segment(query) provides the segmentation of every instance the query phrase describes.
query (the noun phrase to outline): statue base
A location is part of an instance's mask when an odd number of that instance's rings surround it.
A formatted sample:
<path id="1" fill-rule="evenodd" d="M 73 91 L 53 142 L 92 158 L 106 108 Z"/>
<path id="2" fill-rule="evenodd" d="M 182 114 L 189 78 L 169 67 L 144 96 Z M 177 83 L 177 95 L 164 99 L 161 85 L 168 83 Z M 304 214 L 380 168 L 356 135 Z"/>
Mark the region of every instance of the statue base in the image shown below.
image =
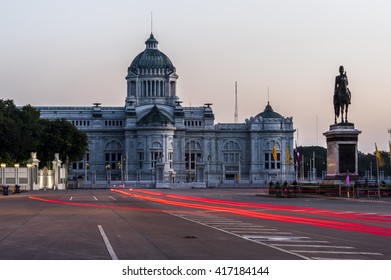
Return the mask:
<path id="1" fill-rule="evenodd" d="M 362 132 L 355 128 L 353 123 L 340 123 L 331 125 L 329 130 L 322 134 L 326 136 L 327 148 L 327 171 L 325 180 L 338 181 L 344 181 L 349 174 L 350 180 L 358 179 L 358 153 L 357 149 L 358 139 L 358 135 Z"/>

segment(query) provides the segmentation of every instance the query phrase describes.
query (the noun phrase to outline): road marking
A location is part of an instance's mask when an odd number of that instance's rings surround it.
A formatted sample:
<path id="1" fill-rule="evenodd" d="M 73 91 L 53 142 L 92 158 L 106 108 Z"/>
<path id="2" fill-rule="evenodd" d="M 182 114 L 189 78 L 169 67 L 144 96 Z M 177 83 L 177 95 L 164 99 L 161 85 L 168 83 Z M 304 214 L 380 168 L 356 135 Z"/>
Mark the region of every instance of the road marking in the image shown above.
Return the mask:
<path id="1" fill-rule="evenodd" d="M 230 223 L 234 222 L 238 224 L 243 224 L 243 222 L 239 221 L 234 221 L 230 219 L 217 218 L 213 219 L 215 218 L 203 218 L 195 216 L 193 216 L 191 217 L 200 221 L 207 222 L 211 221 L 218 222 L 230 222 Z"/>
<path id="2" fill-rule="evenodd" d="M 94 196 L 92 197 L 96 200 L 99 200 Z"/>
<path id="3" fill-rule="evenodd" d="M 355 247 L 347 246 L 341 246 L 323 245 L 317 245 L 299 244 L 271 244 L 275 246 L 293 247 L 300 247 L 321 248 L 325 248 L 342 249 L 356 249 Z"/>
<path id="4" fill-rule="evenodd" d="M 246 228 L 250 226 L 250 227 L 255 225 L 250 223 L 246 223 L 238 221 L 229 220 L 225 221 L 220 220 L 208 219 L 200 219 L 193 216 L 186 216 L 190 219 L 194 220 L 198 222 L 211 224 L 222 225 L 226 225 L 230 227 L 244 227 Z"/>
<path id="5" fill-rule="evenodd" d="M 233 221 L 224 221 L 226 222 L 220 221 L 201 221 L 203 222 L 214 225 L 233 225 L 238 224 L 237 222 Z"/>
<path id="6" fill-rule="evenodd" d="M 333 258 L 326 258 L 316 257 L 311 258 L 314 260 L 346 260 L 348 259 Z M 352 260 L 354 260 L 353 258 Z"/>
<path id="7" fill-rule="evenodd" d="M 200 213 L 202 214 L 189 215 L 193 217 L 197 217 L 204 220 L 217 220 L 228 221 L 233 220 L 225 217 L 206 217 L 202 215 L 205 215 L 205 213 Z M 209 215 L 208 213 L 207 215 Z"/>
<path id="8" fill-rule="evenodd" d="M 268 232 L 277 233 L 277 231 L 276 229 L 260 228 L 240 228 L 238 229 L 227 229 L 229 230 L 233 231 L 231 232 L 239 233 L 243 232 L 244 233 L 252 231 L 257 232 Z M 226 229 L 228 228 L 223 228 Z M 291 234 L 293 233 L 288 233 Z"/>
<path id="9" fill-rule="evenodd" d="M 257 229 L 262 230 L 272 230 L 276 231 L 276 229 L 267 229 L 263 227 L 265 226 L 254 226 L 256 225 L 250 226 L 244 226 L 238 225 L 240 226 L 227 226 L 221 227 L 228 230 L 243 230 L 251 228 L 254 229 L 259 230 Z"/>
<path id="10" fill-rule="evenodd" d="M 257 240 L 266 241 L 286 241 L 295 240 L 310 239 L 309 237 L 291 236 L 274 236 L 256 235 L 242 235 L 243 238 L 250 240 L 254 240 L 259 241 Z"/>
<path id="11" fill-rule="evenodd" d="M 292 243 L 330 243 L 329 241 L 313 240 L 304 240 L 298 239 L 300 240 L 283 240 L 281 241 Z"/>
<path id="12" fill-rule="evenodd" d="M 209 227 L 222 232 L 247 240 L 252 242 L 257 243 L 270 248 L 292 255 L 296 256 L 303 259 L 309 260 L 312 259 L 308 257 L 295 252 L 283 249 L 260 241 L 249 238 L 244 238 L 242 235 L 236 234 L 230 231 L 224 230 L 224 229 L 209 225 L 190 218 L 185 216 L 185 215 L 176 214 L 171 212 L 165 212 L 167 213 L 174 216 L 205 226 Z"/>
<path id="13" fill-rule="evenodd" d="M 112 200 L 116 200 L 117 199 L 111 196 L 108 197 L 112 199 Z"/>
<path id="14" fill-rule="evenodd" d="M 113 249 L 104 231 L 102 226 L 101 225 L 97 225 L 98 228 L 102 237 L 106 247 L 113 261 L 114 260 L 118 260 L 118 258 Z"/>
<path id="15" fill-rule="evenodd" d="M 172 215 L 212 228 L 256 243 L 276 249 L 283 252 L 289 253 L 304 259 L 335 259 L 326 257 L 322 258 L 314 255 L 339 255 L 346 256 L 341 259 L 346 259 L 347 256 L 365 256 L 363 255 L 376 256 L 383 256 L 383 253 L 369 252 L 356 252 L 357 248 L 349 246 L 341 246 L 329 245 L 330 241 L 318 240 L 313 240 L 309 237 L 303 236 L 293 236 L 291 232 L 280 232 L 276 229 L 258 228 L 254 225 L 245 226 L 243 223 L 241 224 L 234 220 L 230 219 L 225 220 L 218 218 L 214 219 L 213 216 L 207 218 L 193 215 L 177 214 L 166 212 Z M 232 224 L 237 222 L 237 226 Z"/>
<path id="16" fill-rule="evenodd" d="M 253 234 L 251 233 L 260 234 L 273 234 L 288 235 L 292 235 L 292 233 L 290 232 L 275 232 L 273 231 L 251 230 L 250 229 L 246 231 L 240 231 L 230 230 L 233 232 L 239 234 Z"/>
<path id="17" fill-rule="evenodd" d="M 358 255 L 372 255 L 380 256 L 384 255 L 382 253 L 368 252 L 362 252 L 344 251 L 316 251 L 298 250 L 293 250 L 291 251 L 297 253 L 316 254 L 339 254 Z"/>

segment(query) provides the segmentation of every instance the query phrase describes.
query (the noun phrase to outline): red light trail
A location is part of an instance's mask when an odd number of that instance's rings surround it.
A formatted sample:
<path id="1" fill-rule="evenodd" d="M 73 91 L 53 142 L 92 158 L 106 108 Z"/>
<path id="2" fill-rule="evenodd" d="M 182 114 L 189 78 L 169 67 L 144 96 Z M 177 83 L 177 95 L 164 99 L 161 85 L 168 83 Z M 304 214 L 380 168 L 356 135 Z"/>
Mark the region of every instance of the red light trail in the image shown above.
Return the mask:
<path id="1" fill-rule="evenodd" d="M 129 210 L 141 211 L 156 212 L 162 212 L 161 210 L 155 209 L 142 208 L 123 206 L 119 206 L 100 204 L 82 203 L 66 201 L 49 199 L 42 198 L 31 196 L 29 196 L 29 199 L 49 203 L 54 203 L 58 204 L 75 206 L 86 207 L 97 208 L 108 209 Z"/>
<path id="2" fill-rule="evenodd" d="M 349 221 L 342 221 L 305 217 L 300 217 L 292 215 L 274 214 L 255 211 L 254 208 L 268 210 L 290 212 L 304 212 L 307 214 L 315 214 L 319 216 L 332 217 L 341 219 L 374 221 L 378 222 L 389 223 L 391 218 L 384 217 L 377 215 L 368 215 L 357 213 L 353 213 L 348 216 L 342 216 L 335 211 L 304 207 L 290 206 L 284 206 L 271 204 L 259 203 L 237 202 L 226 200 L 220 200 L 205 198 L 176 195 L 144 190 L 131 190 L 127 191 L 123 190 L 111 189 L 111 191 L 120 194 L 142 200 L 156 203 L 190 209 L 208 210 L 254 218 L 299 224 L 343 230 L 385 236 L 391 236 L 391 228 L 368 225 Z M 89 203 L 85 203 L 57 200 L 48 199 L 31 196 L 29 198 L 37 201 L 74 206 L 124 210 L 160 212 L 165 210 L 112 205 Z M 253 209 L 241 209 L 244 208 L 253 208 Z"/>
<path id="3" fill-rule="evenodd" d="M 176 195 L 172 194 L 167 194 L 145 190 L 137 190 L 131 189 L 131 191 L 136 192 L 157 196 L 163 196 L 169 198 L 184 200 L 188 200 L 196 202 L 200 202 L 225 205 L 242 207 L 251 208 L 257 208 L 267 210 L 272 210 L 288 212 L 304 212 L 308 214 L 315 214 L 319 216 L 342 218 L 343 219 L 351 219 L 373 221 L 383 222 L 387 223 L 391 223 L 391 216 L 382 216 L 374 214 L 350 213 L 335 211 L 306 207 L 301 207 L 285 205 L 281 205 L 261 203 L 238 202 L 227 200 L 220 200 L 187 196 Z M 341 214 L 346 214 L 346 216 L 341 216 Z"/>
<path id="4" fill-rule="evenodd" d="M 151 197 L 114 189 L 111 191 L 143 200 L 169 205 L 197 209 L 218 211 L 255 218 L 300 224 L 344 230 L 386 236 L 391 236 L 391 229 L 382 227 L 367 225 L 345 221 L 325 220 L 312 218 L 289 216 L 285 215 L 262 213 L 250 210 L 245 210 L 238 208 L 234 208 L 201 203 L 200 204 L 183 202 L 164 199 L 165 195 L 161 193 L 157 193 L 157 197 Z M 129 190 L 135 192 L 146 193 L 149 191 L 135 190 Z M 200 200 L 204 202 L 204 199 L 200 198 L 196 198 L 193 200 L 199 202 Z M 187 197 L 187 200 L 191 200 L 191 197 Z M 150 194 L 155 194 L 154 192 L 150 192 Z"/>

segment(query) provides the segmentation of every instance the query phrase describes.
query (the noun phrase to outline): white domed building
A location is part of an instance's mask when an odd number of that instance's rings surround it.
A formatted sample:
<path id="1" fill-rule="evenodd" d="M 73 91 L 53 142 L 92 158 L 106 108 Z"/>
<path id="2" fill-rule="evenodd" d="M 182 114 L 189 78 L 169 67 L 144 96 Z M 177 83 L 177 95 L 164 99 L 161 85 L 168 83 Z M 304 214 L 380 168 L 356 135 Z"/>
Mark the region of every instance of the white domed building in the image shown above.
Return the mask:
<path id="1" fill-rule="evenodd" d="M 242 123 L 214 123 L 214 114 L 210 103 L 197 107 L 183 107 L 176 91 L 178 77 L 176 69 L 170 59 L 158 49 L 158 43 L 152 33 L 145 43 L 146 49 L 136 56 L 130 65 L 126 76 L 127 86 L 126 100 L 124 106 L 114 107 L 106 107 L 97 102 L 91 107 L 76 106 L 72 107 L 56 106 L 36 107 L 41 113 L 41 117 L 51 119 L 64 118 L 88 134 L 89 148 L 85 158 L 69 164 L 70 177 L 81 175 L 95 183 L 99 181 L 123 181 L 131 183 L 141 183 L 165 187 L 185 185 L 189 183 L 200 186 L 220 186 L 224 184 L 262 184 L 271 180 L 294 180 L 294 169 L 291 157 L 293 149 L 294 130 L 292 118 L 284 117 L 273 110 L 269 103 L 264 111 Z M 272 155 L 273 147 L 277 153 Z"/>

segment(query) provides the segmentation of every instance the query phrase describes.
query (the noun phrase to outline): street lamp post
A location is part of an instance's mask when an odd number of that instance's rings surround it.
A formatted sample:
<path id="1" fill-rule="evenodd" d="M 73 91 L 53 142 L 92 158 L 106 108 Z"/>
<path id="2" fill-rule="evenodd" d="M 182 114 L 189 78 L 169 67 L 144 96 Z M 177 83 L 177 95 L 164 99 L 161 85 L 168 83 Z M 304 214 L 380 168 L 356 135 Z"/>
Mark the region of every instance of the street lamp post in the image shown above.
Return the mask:
<path id="1" fill-rule="evenodd" d="M 5 170 L 6 165 L 5 163 L 1 163 L 0 165 L 2 173 L 2 185 L 4 186 L 6 185 L 6 181 Z"/>
<path id="2" fill-rule="evenodd" d="M 129 180 L 128 173 L 129 175 L 128 164 L 128 157 L 129 156 L 125 155 L 125 179 L 124 177 L 125 181 L 128 181 Z"/>
<path id="3" fill-rule="evenodd" d="M 243 160 L 245 159 L 241 156 L 240 155 L 238 166 L 238 174 L 237 181 L 238 185 L 240 184 L 241 176 L 242 172 L 241 171 L 242 166 L 241 162 L 245 161 Z"/>
<path id="4" fill-rule="evenodd" d="M 85 186 L 87 186 L 88 177 L 89 167 L 90 167 L 89 162 L 86 162 L 85 165 Z M 90 178 L 91 182 L 91 189 L 92 187 L 92 178 Z"/>
<path id="5" fill-rule="evenodd" d="M 224 182 L 224 164 L 225 163 L 221 162 L 220 173 L 221 174 L 220 178 L 220 182 L 223 186 Z"/>
<path id="6" fill-rule="evenodd" d="M 106 164 L 105 169 L 106 167 L 106 179 L 107 187 L 111 186 L 110 185 L 110 181 L 111 179 L 110 176 L 111 178 L 110 169 L 110 164 Z"/>
<path id="7" fill-rule="evenodd" d="M 19 178 L 19 164 L 14 164 L 15 170 L 15 193 L 20 193 Z"/>
<path id="8" fill-rule="evenodd" d="M 210 167 L 210 163 L 211 157 L 212 156 L 208 155 L 207 160 L 207 165 L 208 163 L 207 170 L 207 187 L 209 184 L 209 179 Z"/>
<path id="9" fill-rule="evenodd" d="M 84 157 L 84 184 L 85 188 L 87 186 L 88 174 L 88 164 L 89 166 L 87 159 L 87 154 L 85 154 Z"/>
<path id="10" fill-rule="evenodd" d="M 120 174 L 121 184 L 123 187 L 124 183 L 123 168 L 123 163 L 122 154 L 121 157 L 120 162 L 118 162 L 118 165 L 117 163 L 119 170 L 120 168 Z"/>

